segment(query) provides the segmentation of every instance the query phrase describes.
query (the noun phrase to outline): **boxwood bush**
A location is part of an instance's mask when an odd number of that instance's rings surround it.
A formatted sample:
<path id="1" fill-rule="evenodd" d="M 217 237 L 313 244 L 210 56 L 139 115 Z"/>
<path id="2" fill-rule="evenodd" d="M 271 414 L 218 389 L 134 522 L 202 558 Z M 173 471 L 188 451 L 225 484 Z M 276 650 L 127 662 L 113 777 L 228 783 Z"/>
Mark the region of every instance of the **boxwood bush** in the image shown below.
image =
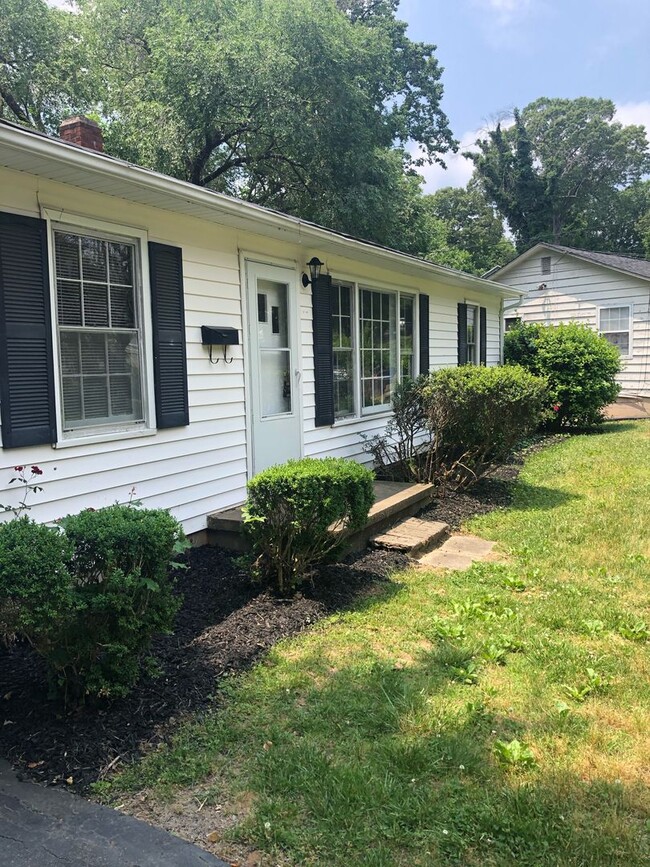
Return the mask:
<path id="1" fill-rule="evenodd" d="M 519 366 L 485 367 L 465 366 L 440 370 L 432 374 L 422 388 L 432 436 L 429 449 L 423 459 L 427 461 L 427 478 L 443 487 L 448 484 L 455 488 L 469 487 L 494 466 L 504 461 L 517 443 L 529 433 L 537 428 L 548 406 L 547 382 Z"/>
<path id="2" fill-rule="evenodd" d="M 521 365 L 534 374 L 548 379 L 551 401 L 556 411 L 549 417 L 550 427 L 590 427 L 602 423 L 604 407 L 616 400 L 620 389 L 615 379 L 621 365 L 619 351 L 604 338 L 587 326 L 575 322 L 550 326 L 535 324 L 521 324 L 505 334 L 504 357 L 507 364 Z"/>
<path id="3" fill-rule="evenodd" d="M 321 561 L 342 542 L 347 534 L 364 526 L 374 500 L 373 473 L 353 461 L 333 458 L 317 459 L 306 458 L 270 468 L 256 475 L 248 484 L 248 499 L 243 510 L 245 531 L 253 552 L 253 568 L 256 575 L 282 596 L 292 593 L 316 563 Z M 331 533 L 334 525 L 338 532 Z"/>
<path id="4" fill-rule="evenodd" d="M 0 622 L 5 639 L 15 636 L 27 640 L 44 659 L 50 674 L 52 689 L 77 702 L 87 695 L 125 696 L 139 675 L 141 664 L 155 634 L 169 632 L 182 598 L 173 592 L 174 578 L 169 569 L 174 556 L 187 545 L 180 525 L 168 512 L 117 505 L 102 509 L 88 510 L 62 519 L 57 527 L 40 526 L 23 517 L 0 524 Z"/>
<path id="5" fill-rule="evenodd" d="M 69 539 L 58 529 L 36 523 L 25 516 L 0 524 L 0 636 L 6 644 L 19 635 L 32 643 L 41 635 L 60 622 L 62 616 L 69 613 L 73 607 L 72 578 L 69 570 L 73 549 Z"/>

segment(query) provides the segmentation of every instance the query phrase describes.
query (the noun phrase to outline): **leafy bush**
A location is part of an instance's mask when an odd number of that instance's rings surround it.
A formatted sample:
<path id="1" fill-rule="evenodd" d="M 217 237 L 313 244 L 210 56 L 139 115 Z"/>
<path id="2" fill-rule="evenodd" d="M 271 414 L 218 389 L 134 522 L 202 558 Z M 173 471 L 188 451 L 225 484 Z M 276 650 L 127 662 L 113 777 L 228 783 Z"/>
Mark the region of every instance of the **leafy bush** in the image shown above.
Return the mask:
<path id="1" fill-rule="evenodd" d="M 382 435 L 368 437 L 362 434 L 364 451 L 372 456 L 377 477 L 385 480 L 422 482 L 426 480 L 426 463 L 423 459 L 431 443 L 431 433 L 427 414 L 424 404 L 423 387 L 428 378 L 424 375 L 414 379 L 406 379 L 395 387 L 392 400 L 392 414 Z"/>
<path id="2" fill-rule="evenodd" d="M 174 592 L 169 567 L 173 558 L 186 544 L 181 527 L 168 512 L 115 505 L 101 510 L 90 510 L 62 519 L 57 529 L 36 524 L 23 517 L 0 524 L 0 627 L 5 635 L 26 638 L 47 663 L 53 688 L 62 691 L 66 698 L 81 698 L 86 694 L 120 696 L 127 693 L 138 676 L 143 655 L 149 647 L 154 634 L 169 631 L 181 600 Z"/>
<path id="3" fill-rule="evenodd" d="M 550 397 L 555 409 L 552 425 L 557 427 L 568 426 L 587 427 L 603 423 L 603 408 L 615 400 L 620 389 L 614 378 L 620 369 L 620 353 L 607 340 L 585 325 L 569 323 L 555 326 L 546 326 L 538 324 L 521 324 L 505 334 L 504 355 L 506 363 L 521 365 L 531 372 L 548 380 Z"/>
<path id="4" fill-rule="evenodd" d="M 355 462 L 342 459 L 327 458 L 290 461 L 286 464 L 269 468 L 253 478 L 248 484 L 248 500 L 243 511 L 246 533 L 252 547 L 256 574 L 282 596 L 293 592 L 311 567 L 322 560 L 339 545 L 348 533 L 365 525 L 370 507 L 374 501 L 373 473 Z M 330 530 L 334 525 L 337 532 Z"/>
<path id="5" fill-rule="evenodd" d="M 444 369 L 431 374 L 422 391 L 433 437 L 430 453 L 427 457 L 427 476 L 441 486 L 468 487 L 495 465 L 504 461 L 517 443 L 538 426 L 548 401 L 546 382 L 520 367 L 480 367 L 466 365 L 461 367 Z"/>
<path id="6" fill-rule="evenodd" d="M 137 509 L 131 506 L 116 505 L 95 511 L 89 510 L 64 518 L 61 523 L 73 548 L 71 567 L 74 577 L 73 592 L 77 611 L 54 636 L 47 636 L 45 654 L 58 682 L 73 694 L 125 695 L 138 677 L 141 658 L 156 633 L 168 633 L 181 601 L 173 592 L 174 582 L 169 569 L 172 559 L 184 546 L 184 535 L 178 522 L 166 511 Z"/>
<path id="7" fill-rule="evenodd" d="M 31 641 L 60 620 L 63 612 L 68 612 L 72 609 L 71 576 L 68 568 L 72 555 L 72 546 L 66 536 L 59 530 L 38 524 L 25 516 L 0 524 L 0 636 L 6 643 L 18 634 Z"/>

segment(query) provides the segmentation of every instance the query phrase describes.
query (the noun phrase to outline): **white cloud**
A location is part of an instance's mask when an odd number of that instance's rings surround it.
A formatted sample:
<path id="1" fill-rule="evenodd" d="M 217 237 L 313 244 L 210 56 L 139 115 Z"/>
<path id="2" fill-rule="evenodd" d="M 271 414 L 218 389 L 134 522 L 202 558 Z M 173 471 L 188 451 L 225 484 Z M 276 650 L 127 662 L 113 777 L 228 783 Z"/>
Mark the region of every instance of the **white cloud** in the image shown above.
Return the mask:
<path id="1" fill-rule="evenodd" d="M 533 5 L 533 0 L 473 0 L 473 5 L 495 17 L 497 24 L 502 27 L 507 27 L 524 19 L 531 12 Z"/>
<path id="2" fill-rule="evenodd" d="M 424 192 L 431 193 L 438 189 L 445 187 L 465 187 L 473 172 L 473 163 L 468 159 L 462 156 L 463 152 L 475 149 L 474 144 L 481 133 L 478 129 L 466 133 L 462 136 L 458 152 L 449 154 L 444 157 L 446 169 L 437 164 L 421 166 L 417 171 L 425 178 Z M 420 151 L 416 145 L 411 151 L 415 155 Z"/>
<path id="3" fill-rule="evenodd" d="M 477 152 L 476 140 L 486 138 L 489 130 L 495 129 L 497 122 L 501 124 L 502 129 L 506 129 L 514 123 L 511 111 L 504 110 L 485 120 L 484 125 L 480 128 L 468 131 L 461 135 L 458 152 L 444 155 L 445 168 L 437 164 L 421 166 L 418 170 L 419 174 L 425 179 L 424 192 L 431 193 L 438 189 L 445 187 L 462 187 L 466 186 L 474 171 L 474 163 L 462 154 L 466 152 Z M 409 150 L 415 156 L 420 154 L 419 146 L 414 144 Z"/>
<path id="4" fill-rule="evenodd" d="M 635 103 L 631 102 L 627 103 L 620 103 L 617 107 L 614 119 L 624 125 L 641 125 L 645 126 L 646 132 L 650 138 L 650 101 L 643 101 Z"/>

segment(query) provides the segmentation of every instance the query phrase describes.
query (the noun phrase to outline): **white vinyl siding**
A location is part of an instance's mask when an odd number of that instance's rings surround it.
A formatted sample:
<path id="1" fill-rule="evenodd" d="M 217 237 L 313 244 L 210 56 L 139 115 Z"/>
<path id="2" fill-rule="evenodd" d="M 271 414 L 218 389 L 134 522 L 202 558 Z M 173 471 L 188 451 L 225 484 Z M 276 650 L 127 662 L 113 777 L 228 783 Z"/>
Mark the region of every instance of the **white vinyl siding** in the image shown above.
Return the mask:
<path id="1" fill-rule="evenodd" d="M 650 397 L 650 281 L 559 251 L 551 251 L 552 275 L 541 282 L 539 267 L 540 255 L 533 255 L 504 269 L 504 274 L 495 274 L 492 278 L 525 294 L 522 303 L 507 301 L 505 307 L 505 317 L 519 316 L 524 323 L 534 322 L 549 325 L 565 322 L 578 322 L 600 331 L 599 308 L 629 308 L 629 354 L 622 357 L 623 369 L 617 377 L 623 396 Z"/>
<path id="2" fill-rule="evenodd" d="M 247 358 L 246 329 L 256 321 L 257 309 L 247 312 L 242 301 L 241 251 L 253 251 L 256 261 L 285 263 L 294 267 L 298 281 L 302 264 L 314 253 L 327 262 L 327 270 L 351 286 L 403 294 L 415 302 L 420 291 L 429 295 L 429 351 L 432 370 L 457 364 L 456 310 L 466 293 L 462 287 L 443 284 L 430 277 L 402 273 L 397 265 L 390 269 L 385 263 L 357 262 L 347 249 L 344 254 L 313 248 L 306 254 L 304 244 L 279 240 L 153 206 L 131 202 L 110 193 L 108 179 L 106 193 L 81 189 L 76 173 L 71 172 L 69 185 L 27 173 L 0 168 L 0 210 L 41 217 L 40 201 L 60 219 L 60 214 L 85 215 L 109 225 L 139 227 L 150 240 L 182 248 L 183 263 L 190 425 L 150 432 L 141 436 L 117 435 L 110 441 L 97 442 L 80 437 L 58 449 L 47 445 L 0 452 L 0 502 L 14 502 L 14 486 L 8 486 L 13 464 L 37 464 L 43 468 L 43 492 L 31 498 L 33 519 L 48 522 L 68 513 L 127 501 L 131 487 L 145 506 L 170 509 L 190 534 L 205 529 L 207 514 L 244 502 L 248 475 L 247 394 L 244 380 Z M 355 415 L 338 420 L 332 427 L 316 428 L 314 421 L 315 395 L 311 291 L 307 289 L 298 294 L 300 346 L 296 365 L 300 387 L 304 455 L 345 457 L 368 463 L 361 436 L 384 432 L 389 413 L 360 414 L 359 371 L 355 370 Z M 209 348 L 201 344 L 201 325 L 237 328 L 241 345 L 231 347 L 232 364 L 209 364 Z M 488 364 L 499 363 L 499 298 L 478 292 L 472 302 L 488 309 L 487 332 Z M 352 296 L 353 341 L 359 325 L 356 294 Z M 414 359 L 402 351 L 402 364 L 417 363 L 417 340 Z M 143 274 L 143 297 L 149 279 Z M 80 231 L 92 233 L 84 221 Z"/>

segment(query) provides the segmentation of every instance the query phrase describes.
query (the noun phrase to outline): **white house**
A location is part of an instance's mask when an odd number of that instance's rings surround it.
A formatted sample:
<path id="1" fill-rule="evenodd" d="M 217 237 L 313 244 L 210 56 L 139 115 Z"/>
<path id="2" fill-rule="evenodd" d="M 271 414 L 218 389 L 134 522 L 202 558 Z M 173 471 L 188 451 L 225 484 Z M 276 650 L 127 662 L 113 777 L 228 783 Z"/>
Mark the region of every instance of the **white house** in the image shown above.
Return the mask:
<path id="1" fill-rule="evenodd" d="M 517 297 L 512 289 L 374 245 L 135 166 L 104 154 L 92 122 L 77 118 L 58 139 L 0 121 L 0 503 L 15 503 L 20 493 L 9 483 L 14 465 L 39 465 L 44 491 L 32 498 L 34 519 L 45 521 L 74 511 L 127 500 L 131 488 L 146 506 L 169 508 L 190 534 L 203 531 L 208 514 L 243 502 L 247 480 L 263 467 L 295 457 L 332 455 L 367 461 L 360 435 L 382 431 L 389 416 L 392 386 L 402 377 L 460 362 L 499 363 L 503 300 Z M 324 263 L 321 276 L 305 286 L 302 278 L 314 256 Z"/>
<path id="2" fill-rule="evenodd" d="M 518 319 L 525 322 L 551 324 L 573 321 L 585 324 L 601 333 L 620 350 L 623 364 L 618 380 L 621 386 L 621 398 L 650 399 L 650 261 L 612 254 L 586 251 L 541 242 L 500 269 L 490 273 L 490 278 L 516 289 L 521 293 L 521 301 L 507 301 L 505 308 L 505 327 L 511 327 Z"/>

